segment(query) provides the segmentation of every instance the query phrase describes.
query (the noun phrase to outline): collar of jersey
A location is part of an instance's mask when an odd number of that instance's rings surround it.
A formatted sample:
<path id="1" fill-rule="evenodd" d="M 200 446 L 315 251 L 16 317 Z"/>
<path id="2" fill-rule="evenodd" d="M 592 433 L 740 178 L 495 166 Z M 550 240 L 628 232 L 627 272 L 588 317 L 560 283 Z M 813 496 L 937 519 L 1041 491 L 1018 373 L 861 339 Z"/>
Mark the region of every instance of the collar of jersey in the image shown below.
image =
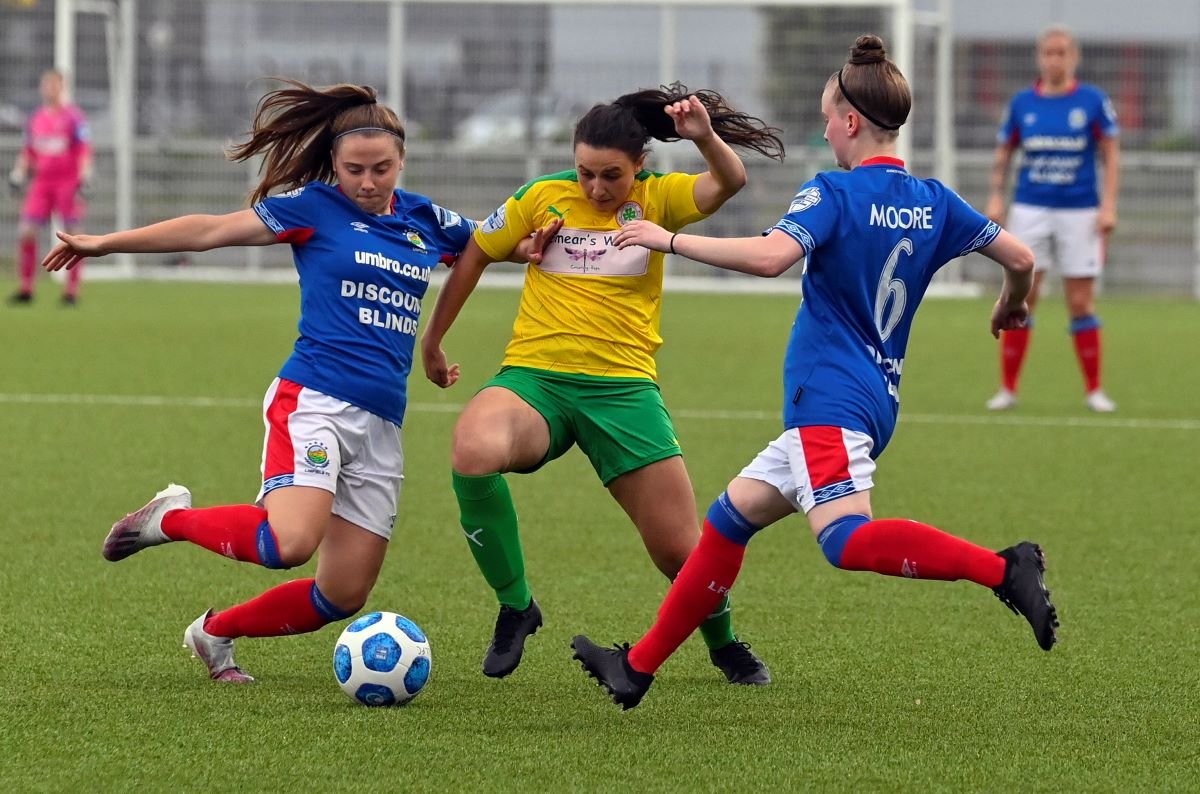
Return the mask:
<path id="1" fill-rule="evenodd" d="M 887 156 L 876 156 L 865 159 L 860 162 L 860 167 L 864 166 L 885 165 L 905 168 L 905 162 L 899 158 Z"/>
<path id="2" fill-rule="evenodd" d="M 1033 85 L 1033 89 L 1036 95 L 1040 97 L 1055 98 L 1068 96 L 1074 93 L 1078 88 L 1079 84 L 1077 80 L 1073 79 L 1068 86 L 1066 91 L 1061 94 L 1048 95 L 1043 92 L 1043 81 L 1039 77 Z"/>

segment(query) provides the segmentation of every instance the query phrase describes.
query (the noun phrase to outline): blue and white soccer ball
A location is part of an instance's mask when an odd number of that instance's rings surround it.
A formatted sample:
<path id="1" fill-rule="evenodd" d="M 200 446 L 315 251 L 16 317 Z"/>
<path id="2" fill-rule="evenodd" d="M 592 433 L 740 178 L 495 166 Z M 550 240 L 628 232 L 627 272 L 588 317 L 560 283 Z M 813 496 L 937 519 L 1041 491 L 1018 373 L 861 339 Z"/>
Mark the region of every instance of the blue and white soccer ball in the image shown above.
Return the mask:
<path id="1" fill-rule="evenodd" d="M 333 661 L 335 676 L 346 695 L 367 706 L 389 706 L 406 704 L 425 687 L 430 677 L 431 663 L 430 647 L 423 631 L 408 618 L 391 612 L 372 612 L 358 618 L 347 626 L 337 640 Z"/>

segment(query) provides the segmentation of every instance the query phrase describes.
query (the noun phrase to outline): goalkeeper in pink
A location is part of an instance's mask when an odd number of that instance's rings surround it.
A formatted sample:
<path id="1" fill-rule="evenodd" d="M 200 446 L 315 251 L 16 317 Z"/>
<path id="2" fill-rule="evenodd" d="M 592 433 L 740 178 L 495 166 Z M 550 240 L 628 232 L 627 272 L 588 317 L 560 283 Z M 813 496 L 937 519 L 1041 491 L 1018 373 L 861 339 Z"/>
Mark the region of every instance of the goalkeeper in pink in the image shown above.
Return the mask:
<path id="1" fill-rule="evenodd" d="M 43 105 L 31 114 L 26 125 L 24 145 L 9 176 L 10 187 L 16 192 L 26 189 L 19 222 L 17 258 L 20 282 L 18 289 L 9 299 L 10 304 L 20 305 L 32 302 L 38 262 L 37 239 L 39 233 L 56 214 L 66 231 L 73 234 L 79 232 L 85 209 L 81 191 L 91 179 L 92 157 L 89 130 L 82 110 L 67 101 L 64 75 L 56 70 L 48 70 L 41 75 L 40 88 Z M 83 269 L 77 265 L 68 272 L 62 300 L 64 305 L 75 305 Z"/>

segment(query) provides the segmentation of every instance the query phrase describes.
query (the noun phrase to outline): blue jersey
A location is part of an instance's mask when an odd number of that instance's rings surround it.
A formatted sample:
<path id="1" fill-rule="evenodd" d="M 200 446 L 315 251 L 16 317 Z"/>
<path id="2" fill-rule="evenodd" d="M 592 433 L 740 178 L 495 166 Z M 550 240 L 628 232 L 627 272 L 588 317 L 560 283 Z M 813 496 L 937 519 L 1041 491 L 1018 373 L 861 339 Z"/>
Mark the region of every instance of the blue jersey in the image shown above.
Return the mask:
<path id="1" fill-rule="evenodd" d="M 300 284 L 299 338 L 278 376 L 349 403 L 402 426 L 406 405 L 406 382 L 411 368 L 421 303 L 432 272 L 442 256 L 455 256 L 465 249 L 476 224 L 434 204 L 425 196 L 395 190 L 390 215 L 368 215 L 336 187 L 313 181 L 303 187 L 256 203 L 253 209 L 279 240 L 291 243 Z"/>
<path id="2" fill-rule="evenodd" d="M 998 142 L 1022 149 L 1023 158 L 1014 200 L 1021 203 L 1053 208 L 1090 208 L 1098 205 L 1096 170 L 1097 142 L 1104 137 L 1115 137 L 1119 132 L 1114 108 L 1104 93 L 1094 86 L 1077 83 L 1067 95 L 1043 96 L 1036 85 L 1013 96 L 998 134 Z"/>
<path id="3" fill-rule="evenodd" d="M 908 174 L 902 161 L 887 156 L 868 159 L 850 172 L 822 172 L 802 187 L 775 228 L 789 235 L 803 247 L 806 257 L 802 303 L 794 322 L 784 364 L 784 428 L 830 425 L 867 433 L 873 440 L 872 457 L 882 452 L 894 431 L 899 405 L 899 388 L 908 338 L 915 313 L 934 273 L 946 262 L 992 243 L 1001 230 L 937 180 L 921 180 Z"/>

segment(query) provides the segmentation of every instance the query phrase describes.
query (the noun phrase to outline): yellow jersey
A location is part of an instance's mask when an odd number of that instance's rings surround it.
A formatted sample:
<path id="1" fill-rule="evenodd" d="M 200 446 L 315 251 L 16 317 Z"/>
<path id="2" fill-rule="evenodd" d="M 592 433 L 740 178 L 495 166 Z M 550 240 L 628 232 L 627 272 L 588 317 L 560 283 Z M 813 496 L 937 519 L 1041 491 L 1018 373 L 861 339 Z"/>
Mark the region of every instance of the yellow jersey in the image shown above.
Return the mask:
<path id="1" fill-rule="evenodd" d="M 664 255 L 636 245 L 619 250 L 612 239 L 622 224 L 643 218 L 674 232 L 708 216 L 696 206 L 693 190 L 698 174 L 639 172 L 627 200 L 613 213 L 601 213 L 591 206 L 579 185 L 575 170 L 540 177 L 524 185 L 478 228 L 473 236 L 483 251 L 496 261 L 508 256 L 520 240 L 558 217 L 565 221 L 561 231 L 546 246 L 541 263 L 528 265 L 518 313 L 502 364 L 597 376 L 657 378 L 654 355 L 661 345 L 660 324 Z"/>

